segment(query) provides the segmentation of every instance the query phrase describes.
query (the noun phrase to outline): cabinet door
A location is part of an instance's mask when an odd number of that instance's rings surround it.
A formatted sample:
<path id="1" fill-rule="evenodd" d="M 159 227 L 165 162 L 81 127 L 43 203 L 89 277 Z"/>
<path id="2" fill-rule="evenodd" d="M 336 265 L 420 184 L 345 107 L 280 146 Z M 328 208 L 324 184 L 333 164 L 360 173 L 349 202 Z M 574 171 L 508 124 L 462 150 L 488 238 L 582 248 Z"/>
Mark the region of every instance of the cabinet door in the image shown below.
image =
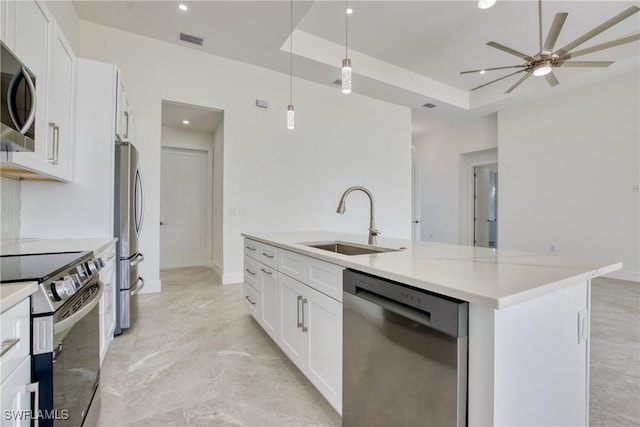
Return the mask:
<path id="1" fill-rule="evenodd" d="M 115 288 L 115 269 L 112 261 L 100 272 L 100 280 L 102 281 L 104 288 L 102 297 L 100 301 L 100 363 L 104 360 L 110 344 L 113 338 L 115 317 L 115 306 L 114 302 Z"/>
<path id="2" fill-rule="evenodd" d="M 71 180 L 72 170 L 71 165 L 74 128 L 75 63 L 75 56 L 58 26 L 56 24 L 54 34 L 52 49 L 51 86 L 48 105 L 49 125 L 53 130 L 52 143 L 48 145 L 47 160 L 51 166 L 49 173 L 63 180 Z"/>
<path id="3" fill-rule="evenodd" d="M 340 414 L 342 409 L 342 304 L 332 298 L 309 288 L 306 292 L 308 303 L 304 305 L 303 309 L 305 321 L 308 331 L 308 343 L 307 376 L 311 381 Z"/>
<path id="4" fill-rule="evenodd" d="M 27 411 L 31 410 L 31 401 L 30 394 L 26 390 L 26 385 L 30 383 L 31 373 L 30 375 L 31 364 L 31 360 L 28 355 L 6 379 L 0 386 L 1 391 L 0 396 L 1 407 L 3 411 L 2 418 L 2 426 L 30 426 L 30 418 Z"/>
<path id="5" fill-rule="evenodd" d="M 277 342 L 279 333 L 279 296 L 278 281 L 279 273 L 275 270 L 260 264 L 260 273 L 262 308 L 261 319 L 263 327 L 273 340 Z"/>
<path id="6" fill-rule="evenodd" d="M 15 0 L 0 0 L 0 38 L 8 48 L 15 52 Z"/>
<path id="7" fill-rule="evenodd" d="M 129 102 L 127 96 L 122 78 L 122 73 L 118 71 L 117 95 L 116 126 L 116 134 L 122 142 L 130 142 L 130 130 L 131 122 Z"/>
<path id="8" fill-rule="evenodd" d="M 280 321 L 280 339 L 277 341 L 281 348 L 294 363 L 296 366 L 304 372 L 307 353 L 307 348 L 306 337 L 302 330 L 301 306 L 304 299 L 304 292 L 307 287 L 300 283 L 284 275 L 279 275 Z"/>
<path id="9" fill-rule="evenodd" d="M 35 134 L 35 149 L 33 153 L 11 153 L 11 162 L 29 169 L 46 173 L 49 169 L 46 155 L 51 151 L 54 135 L 53 129 L 49 124 L 47 113 L 48 86 L 50 77 L 49 70 L 53 20 L 44 6 L 39 2 L 32 0 L 12 2 L 15 9 L 15 18 L 13 30 L 7 29 L 15 32 L 14 52 L 36 76 L 36 111 Z"/>

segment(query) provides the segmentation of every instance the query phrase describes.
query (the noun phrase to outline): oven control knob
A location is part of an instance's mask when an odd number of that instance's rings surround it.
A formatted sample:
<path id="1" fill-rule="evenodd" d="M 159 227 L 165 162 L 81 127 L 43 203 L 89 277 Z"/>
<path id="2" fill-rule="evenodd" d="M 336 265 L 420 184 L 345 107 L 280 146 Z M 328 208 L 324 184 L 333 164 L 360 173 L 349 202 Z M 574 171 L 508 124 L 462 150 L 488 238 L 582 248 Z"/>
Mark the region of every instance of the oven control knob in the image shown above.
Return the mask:
<path id="1" fill-rule="evenodd" d="M 95 260 L 92 260 L 87 263 L 87 264 L 90 274 L 94 274 L 98 272 L 99 270 L 99 265 L 96 264 Z"/>
<path id="2" fill-rule="evenodd" d="M 61 280 L 52 283 L 52 293 L 55 299 L 59 301 L 68 299 L 76 292 L 76 288 L 73 280 L 69 275 Z"/>

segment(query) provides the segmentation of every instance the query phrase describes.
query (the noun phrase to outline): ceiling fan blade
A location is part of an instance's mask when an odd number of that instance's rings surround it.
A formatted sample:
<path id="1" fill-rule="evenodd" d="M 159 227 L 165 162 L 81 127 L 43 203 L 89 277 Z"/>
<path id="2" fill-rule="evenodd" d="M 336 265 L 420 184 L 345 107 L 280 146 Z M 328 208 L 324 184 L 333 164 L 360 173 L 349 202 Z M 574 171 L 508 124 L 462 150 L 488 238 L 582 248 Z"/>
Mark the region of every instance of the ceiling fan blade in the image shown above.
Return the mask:
<path id="1" fill-rule="evenodd" d="M 629 8 L 612 18 L 570 43 L 560 49 L 554 53 L 561 57 L 567 54 L 573 49 L 606 30 L 627 18 L 640 11 L 639 6 L 631 6 Z"/>
<path id="2" fill-rule="evenodd" d="M 559 82 L 553 72 L 551 72 L 545 75 L 546 82 L 547 81 L 550 87 L 552 87 L 558 84 L 559 84 Z"/>
<path id="3" fill-rule="evenodd" d="M 489 82 L 476 87 L 471 89 L 471 91 L 487 86 L 491 84 L 507 78 L 519 73 L 526 71 L 523 69 L 510 74 L 504 76 Z"/>
<path id="4" fill-rule="evenodd" d="M 496 42 L 491 41 L 485 44 L 487 44 L 487 45 L 503 51 L 510 54 L 518 57 L 527 61 L 531 61 L 535 59 L 534 58 L 521 52 L 514 50 Z"/>
<path id="5" fill-rule="evenodd" d="M 546 39 L 542 50 L 544 51 L 551 52 L 555 44 L 567 17 L 569 13 L 558 13 L 555 17 Z"/>
<path id="6" fill-rule="evenodd" d="M 563 63 L 559 66 L 566 67 L 607 67 L 614 63 L 612 61 L 568 61 Z"/>
<path id="7" fill-rule="evenodd" d="M 525 65 L 513 65 L 515 66 L 510 66 L 498 67 L 479 69 L 475 70 L 471 70 L 460 72 L 460 74 L 478 73 L 484 71 L 490 71 L 506 69 L 517 68 L 522 68 L 527 66 Z"/>
<path id="8" fill-rule="evenodd" d="M 568 53 L 561 58 L 561 60 L 564 60 L 588 54 L 609 48 L 628 43 L 635 41 L 640 40 L 640 33 L 629 36 L 611 41 L 600 44 L 581 50 L 569 53 Z"/>
<path id="9" fill-rule="evenodd" d="M 529 77 L 532 73 L 532 71 L 529 71 L 513 85 L 504 93 L 506 94 L 510 93 L 512 91 Z"/>

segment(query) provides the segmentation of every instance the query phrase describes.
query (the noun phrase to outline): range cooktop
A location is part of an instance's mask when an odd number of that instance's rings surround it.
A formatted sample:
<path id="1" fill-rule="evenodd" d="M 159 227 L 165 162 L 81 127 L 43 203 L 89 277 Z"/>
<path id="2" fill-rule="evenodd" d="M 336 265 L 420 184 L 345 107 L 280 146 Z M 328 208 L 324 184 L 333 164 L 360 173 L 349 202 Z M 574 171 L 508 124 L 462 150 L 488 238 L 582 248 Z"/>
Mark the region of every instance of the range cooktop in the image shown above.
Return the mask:
<path id="1" fill-rule="evenodd" d="M 60 271 L 67 269 L 76 264 L 84 262 L 92 257 L 92 252 L 65 252 L 61 253 L 30 254 L 24 255 L 4 255 L 0 256 L 0 283 L 11 283 L 27 281 L 33 281 L 44 282 Z"/>

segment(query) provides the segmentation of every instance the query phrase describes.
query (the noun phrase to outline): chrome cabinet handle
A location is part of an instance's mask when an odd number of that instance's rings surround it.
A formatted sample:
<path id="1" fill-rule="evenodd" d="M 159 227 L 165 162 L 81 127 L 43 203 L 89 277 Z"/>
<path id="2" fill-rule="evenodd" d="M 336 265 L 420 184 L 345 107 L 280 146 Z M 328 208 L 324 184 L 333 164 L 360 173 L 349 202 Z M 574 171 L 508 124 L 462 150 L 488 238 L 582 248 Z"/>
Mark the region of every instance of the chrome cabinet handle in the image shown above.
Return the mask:
<path id="1" fill-rule="evenodd" d="M 274 256 L 264 252 L 263 251 L 262 255 L 268 258 L 273 259 L 274 257 Z"/>
<path id="2" fill-rule="evenodd" d="M 47 147 L 47 161 L 52 164 L 55 164 L 55 149 L 56 129 L 57 125 L 53 122 L 49 122 L 48 124 L 49 128 L 51 128 L 50 150 L 49 152 L 49 147 Z"/>
<path id="3" fill-rule="evenodd" d="M 247 246 L 244 247 L 249 250 L 254 251 L 257 249 L 253 247 L 247 245 Z"/>
<path id="4" fill-rule="evenodd" d="M 244 270 L 250 274 L 250 275 L 255 276 L 256 274 L 256 273 L 247 268 Z"/>
<path id="5" fill-rule="evenodd" d="M 1 357 L 8 352 L 20 342 L 20 338 L 17 338 L 13 339 L 9 339 L 2 342 L 2 348 L 0 352 L 0 357 Z"/>
<path id="6" fill-rule="evenodd" d="M 125 111 L 123 112 L 126 120 L 125 123 L 125 131 L 123 136 L 125 139 L 129 137 L 129 112 L 127 111 Z"/>
<path id="7" fill-rule="evenodd" d="M 303 299 L 302 300 L 302 305 L 301 303 L 302 309 L 302 332 L 307 332 L 308 329 L 306 325 L 305 324 L 304 309 L 304 305 L 309 301 L 305 298 Z"/>
<path id="8" fill-rule="evenodd" d="M 263 268 L 261 268 L 261 271 L 265 273 L 265 274 L 272 275 L 272 272 L 267 270 Z"/>
<path id="9" fill-rule="evenodd" d="M 300 294 L 297 298 L 297 326 L 298 328 L 302 327 L 302 323 L 300 320 L 300 308 L 301 302 L 303 297 Z"/>
<path id="10" fill-rule="evenodd" d="M 251 298 L 247 295 L 246 294 L 245 299 L 251 303 L 253 305 L 257 304 L 256 303 L 250 299 Z"/>
<path id="11" fill-rule="evenodd" d="M 56 166 L 59 162 L 59 147 L 60 131 L 60 127 L 56 125 L 54 127 L 54 159 L 52 163 Z"/>
<path id="12" fill-rule="evenodd" d="M 39 382 L 33 382 L 35 383 L 25 384 L 25 391 L 28 393 L 34 393 L 34 406 L 33 410 L 34 414 L 39 414 Z M 32 418 L 34 423 L 33 426 L 35 427 L 39 427 L 39 417 L 37 416 Z"/>

